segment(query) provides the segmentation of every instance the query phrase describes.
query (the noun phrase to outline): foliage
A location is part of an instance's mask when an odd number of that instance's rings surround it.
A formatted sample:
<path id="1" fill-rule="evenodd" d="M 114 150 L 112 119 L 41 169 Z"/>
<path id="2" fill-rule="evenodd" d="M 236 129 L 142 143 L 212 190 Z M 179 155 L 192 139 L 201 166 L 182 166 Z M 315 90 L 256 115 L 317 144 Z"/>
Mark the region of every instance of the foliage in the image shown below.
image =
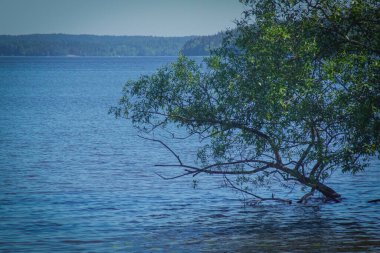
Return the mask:
<path id="1" fill-rule="evenodd" d="M 239 181 L 245 183 L 262 182 L 266 179 L 280 178 L 283 183 L 295 182 L 322 193 L 328 198 L 336 200 L 341 196 L 323 183 L 335 170 L 341 169 L 348 172 L 356 172 L 364 168 L 368 158 L 380 152 L 380 108 L 379 59 L 380 37 L 379 2 L 370 0 L 346 1 L 295 0 L 291 1 L 246 0 L 247 9 L 244 19 L 237 22 L 236 30 L 228 32 L 221 48 L 213 51 L 210 57 L 206 59 L 207 69 L 205 70 L 193 61 L 181 55 L 174 64 L 162 68 L 156 74 L 127 82 L 119 106 L 111 110 L 117 115 L 131 119 L 138 128 L 147 132 L 166 127 L 170 123 L 186 129 L 191 134 L 198 134 L 201 140 L 209 140 L 199 152 L 198 158 L 203 166 L 199 167 L 184 165 L 178 158 L 178 166 L 184 168 L 187 174 L 207 173 L 229 175 L 241 175 Z"/>

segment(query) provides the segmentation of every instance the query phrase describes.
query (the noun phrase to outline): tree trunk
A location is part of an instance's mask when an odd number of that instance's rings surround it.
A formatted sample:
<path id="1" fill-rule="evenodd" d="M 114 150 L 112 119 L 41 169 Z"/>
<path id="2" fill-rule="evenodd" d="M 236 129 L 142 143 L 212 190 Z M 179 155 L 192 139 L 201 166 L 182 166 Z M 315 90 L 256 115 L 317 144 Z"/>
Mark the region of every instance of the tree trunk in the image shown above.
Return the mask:
<path id="1" fill-rule="evenodd" d="M 307 177 L 306 177 L 299 173 L 293 173 L 292 175 L 296 177 L 297 177 L 299 182 L 312 188 L 322 193 L 327 199 L 328 200 L 332 200 L 336 202 L 340 202 L 341 195 L 336 192 L 331 188 L 320 182 L 316 182 Z"/>
<path id="2" fill-rule="evenodd" d="M 317 190 L 323 194 L 328 200 L 332 200 L 336 202 L 340 202 L 340 199 L 341 195 L 336 192 L 331 188 L 327 186 L 322 183 L 318 182 L 316 186 L 316 190 Z"/>

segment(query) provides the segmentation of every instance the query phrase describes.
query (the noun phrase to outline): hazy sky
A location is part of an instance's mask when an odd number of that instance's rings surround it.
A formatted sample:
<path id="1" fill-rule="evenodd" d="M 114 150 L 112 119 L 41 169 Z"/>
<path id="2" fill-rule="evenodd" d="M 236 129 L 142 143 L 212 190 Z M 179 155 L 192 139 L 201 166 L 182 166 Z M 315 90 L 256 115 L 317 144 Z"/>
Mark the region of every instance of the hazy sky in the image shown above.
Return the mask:
<path id="1" fill-rule="evenodd" d="M 228 27 L 234 27 L 233 20 L 240 17 L 243 7 L 238 0 L 0 0 L 0 34 L 7 34 L 56 33 L 81 34 L 120 35 L 144 35 L 167 36 L 200 35 L 214 34 Z"/>

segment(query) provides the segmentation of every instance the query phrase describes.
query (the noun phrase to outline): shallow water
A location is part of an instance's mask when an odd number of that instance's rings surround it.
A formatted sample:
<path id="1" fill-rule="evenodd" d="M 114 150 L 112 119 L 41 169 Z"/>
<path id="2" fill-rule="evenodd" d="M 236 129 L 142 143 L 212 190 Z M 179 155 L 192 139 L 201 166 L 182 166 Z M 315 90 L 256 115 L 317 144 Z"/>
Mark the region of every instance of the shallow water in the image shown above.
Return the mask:
<path id="1" fill-rule="evenodd" d="M 77 58 L 2 57 L 0 61 L 0 252 L 235 252 L 380 252 L 380 203 L 368 205 L 367 200 L 380 198 L 380 163 L 375 159 L 367 171 L 353 176 L 336 174 L 328 183 L 346 198 L 342 203 L 319 205 L 299 205 L 267 204 L 253 207 L 242 204 L 240 195 L 221 187 L 222 179 L 216 176 L 199 177 L 197 187 L 193 187 L 192 177 L 166 181 L 156 176 L 153 164 L 172 159 L 169 153 L 158 145 L 138 138 L 135 131 L 126 120 L 116 120 L 106 113 L 111 105 L 115 105 L 125 82 L 142 74 L 150 74 L 161 65 L 176 60 L 172 57 Z M 197 144 L 190 140 L 185 142 L 171 142 L 172 147 L 186 155 L 185 160 L 191 160 Z M 296 193 L 288 197 L 294 198 L 299 197 Z M 165 168 L 162 173 L 171 174 Z"/>

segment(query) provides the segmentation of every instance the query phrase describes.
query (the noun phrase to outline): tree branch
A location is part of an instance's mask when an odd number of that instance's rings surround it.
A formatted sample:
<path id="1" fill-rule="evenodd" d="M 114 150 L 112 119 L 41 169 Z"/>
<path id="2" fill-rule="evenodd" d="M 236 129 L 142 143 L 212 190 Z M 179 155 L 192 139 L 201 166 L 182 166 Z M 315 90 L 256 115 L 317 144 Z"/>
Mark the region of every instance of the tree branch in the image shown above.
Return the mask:
<path id="1" fill-rule="evenodd" d="M 171 117 L 174 119 L 176 118 L 181 121 L 185 123 L 190 123 L 188 124 L 195 123 L 201 125 L 219 125 L 224 128 L 229 129 L 238 129 L 246 131 L 253 134 L 258 137 L 267 141 L 270 145 L 275 156 L 276 160 L 278 163 L 282 163 L 282 160 L 279 151 L 274 142 L 268 135 L 257 129 L 246 126 L 245 125 L 238 122 L 231 121 L 227 120 L 220 120 L 207 118 L 199 119 L 193 118 L 195 119 L 190 119 L 185 117 L 181 115 L 175 114 L 170 115 L 168 114 L 157 112 L 149 112 L 147 113 L 155 114 L 167 117 Z"/>
<path id="2" fill-rule="evenodd" d="M 183 163 L 178 155 L 166 144 L 162 141 L 156 139 L 138 136 L 143 139 L 160 143 L 162 145 L 172 153 L 179 163 L 180 164 L 156 164 L 155 167 L 177 167 L 184 168 L 187 172 L 183 174 L 177 176 L 171 177 L 165 177 L 161 175 L 156 173 L 159 176 L 164 179 L 173 179 L 192 174 L 195 176 L 201 173 L 212 174 L 231 175 L 254 174 L 265 170 L 269 168 L 275 168 L 277 167 L 275 163 L 268 162 L 263 160 L 253 159 L 246 159 L 229 162 L 211 164 L 202 168 L 188 165 L 184 164 Z M 265 165 L 252 170 L 227 171 L 223 170 L 210 170 L 215 167 L 234 165 L 241 164 L 247 164 L 249 163 L 259 163 Z"/>
<path id="3" fill-rule="evenodd" d="M 173 177 L 165 177 L 158 173 L 154 173 L 157 175 L 161 178 L 165 180 L 170 180 L 179 178 L 185 176 L 195 173 L 191 171 L 187 172 Z"/>
<path id="4" fill-rule="evenodd" d="M 296 165 L 294 169 L 298 171 L 299 168 L 302 164 L 305 158 L 306 158 L 310 151 L 313 146 L 314 146 L 315 140 L 314 127 L 311 127 L 311 135 L 312 139 L 309 145 L 303 153 Z"/>
<path id="5" fill-rule="evenodd" d="M 252 192 L 247 191 L 238 187 L 233 184 L 227 176 L 224 176 L 224 178 L 228 183 L 230 186 L 232 188 L 238 191 L 242 192 L 246 194 L 254 197 L 258 199 L 258 203 L 262 201 L 273 201 L 284 202 L 291 205 L 292 201 L 287 199 L 275 198 L 272 194 L 272 197 L 270 198 L 264 198 L 252 193 Z"/>
<path id="6" fill-rule="evenodd" d="M 308 199 L 312 196 L 313 196 L 314 192 L 315 192 L 315 188 L 312 188 L 310 192 L 306 193 L 299 201 L 296 202 L 298 203 L 302 203 L 306 204 Z"/>
<path id="7" fill-rule="evenodd" d="M 140 135 L 137 136 L 143 139 L 152 141 L 157 142 L 161 144 L 167 149 L 175 156 L 178 161 L 180 165 L 184 165 L 183 164 L 179 156 L 167 145 L 163 142 L 159 140 L 150 138 L 144 137 Z"/>

